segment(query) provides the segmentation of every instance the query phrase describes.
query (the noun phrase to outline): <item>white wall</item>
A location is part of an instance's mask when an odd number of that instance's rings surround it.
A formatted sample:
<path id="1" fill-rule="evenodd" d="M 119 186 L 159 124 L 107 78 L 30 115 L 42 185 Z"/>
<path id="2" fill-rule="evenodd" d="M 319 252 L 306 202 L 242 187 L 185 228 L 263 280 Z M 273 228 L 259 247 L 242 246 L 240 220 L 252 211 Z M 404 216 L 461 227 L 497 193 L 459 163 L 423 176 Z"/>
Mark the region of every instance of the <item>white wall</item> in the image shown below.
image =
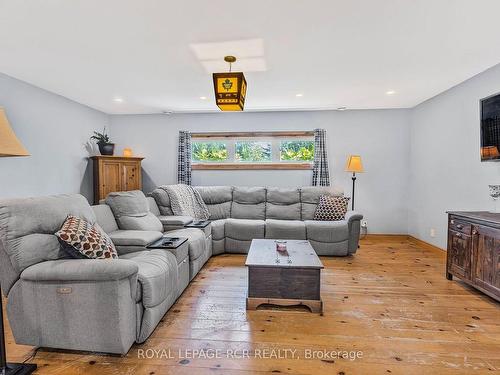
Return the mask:
<path id="1" fill-rule="evenodd" d="M 170 115 L 124 115 L 110 116 L 113 139 L 119 144 L 118 153 L 126 146 L 132 147 L 135 154 L 143 156 L 144 190 L 149 191 L 160 184 L 171 184 L 176 182 L 176 166 L 178 130 L 203 131 L 260 131 L 283 130 L 310 130 L 318 127 L 327 129 L 331 175 L 333 184 L 343 186 L 347 195 L 351 193 L 351 176 L 343 170 L 348 154 L 362 154 L 366 172 L 358 177 L 356 195 L 356 209 L 363 213 L 369 222 L 369 231 L 375 233 L 407 233 L 408 224 L 407 211 L 409 148 L 409 110 L 365 110 L 361 111 L 275 112 L 253 113 L 178 114 Z M 193 171 L 193 184 L 198 185 L 244 185 L 295 186 L 310 185 L 312 171 L 281 171 Z"/>
<path id="2" fill-rule="evenodd" d="M 83 146 L 94 130 L 101 130 L 108 122 L 107 115 L 0 73 L 0 106 L 5 108 L 9 121 L 18 137 L 30 153 L 31 157 L 7 158 L 0 158 L 0 198 L 35 196 L 64 193 L 81 193 L 92 201 L 93 194 L 92 181 L 92 168 L 88 168 L 87 153 Z"/>
<path id="3" fill-rule="evenodd" d="M 491 210 L 493 205 L 488 193 L 488 184 L 500 184 L 500 164 L 493 162 L 480 162 L 480 113 L 479 100 L 494 93 L 500 92 L 500 65 L 496 66 L 429 100 L 414 108 L 411 113 L 411 148 L 410 177 L 409 234 L 442 248 L 446 248 L 447 218 L 445 210 Z M 432 238 L 430 234 L 431 227 L 436 229 L 436 237 Z"/>

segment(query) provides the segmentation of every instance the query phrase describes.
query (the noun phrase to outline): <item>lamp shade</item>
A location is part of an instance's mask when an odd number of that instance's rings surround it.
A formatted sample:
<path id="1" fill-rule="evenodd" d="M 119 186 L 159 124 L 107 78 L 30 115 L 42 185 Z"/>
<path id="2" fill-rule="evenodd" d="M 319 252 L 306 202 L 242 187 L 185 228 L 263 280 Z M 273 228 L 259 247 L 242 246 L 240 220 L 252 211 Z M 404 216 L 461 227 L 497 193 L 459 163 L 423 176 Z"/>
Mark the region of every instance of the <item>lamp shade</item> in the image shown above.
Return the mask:
<path id="1" fill-rule="evenodd" d="M 358 155 L 350 155 L 347 160 L 346 167 L 345 171 L 350 172 L 359 173 L 364 172 L 363 166 L 362 164 L 361 157 Z"/>
<path id="2" fill-rule="evenodd" d="M 23 156 L 28 156 L 30 155 L 24 147 L 16 136 L 9 123 L 4 109 L 0 107 L 0 157 Z"/>

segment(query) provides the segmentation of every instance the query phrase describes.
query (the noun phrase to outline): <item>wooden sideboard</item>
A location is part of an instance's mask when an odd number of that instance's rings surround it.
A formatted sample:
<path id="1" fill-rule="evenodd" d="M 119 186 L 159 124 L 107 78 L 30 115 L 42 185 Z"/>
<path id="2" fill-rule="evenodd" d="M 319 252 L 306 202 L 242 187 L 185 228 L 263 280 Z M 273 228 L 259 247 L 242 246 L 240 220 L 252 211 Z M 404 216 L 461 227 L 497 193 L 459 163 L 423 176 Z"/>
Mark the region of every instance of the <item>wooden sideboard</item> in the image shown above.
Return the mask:
<path id="1" fill-rule="evenodd" d="M 452 280 L 454 276 L 486 294 L 500 302 L 500 213 L 478 212 L 448 212 L 449 217 L 448 224 L 448 241 L 446 275 L 448 279 Z"/>
<path id="2" fill-rule="evenodd" d="M 94 203 L 98 204 L 101 199 L 105 199 L 109 192 L 137 190 L 142 190 L 142 178 L 141 165 L 142 157 L 97 156 L 90 157 L 93 161 L 94 187 Z"/>

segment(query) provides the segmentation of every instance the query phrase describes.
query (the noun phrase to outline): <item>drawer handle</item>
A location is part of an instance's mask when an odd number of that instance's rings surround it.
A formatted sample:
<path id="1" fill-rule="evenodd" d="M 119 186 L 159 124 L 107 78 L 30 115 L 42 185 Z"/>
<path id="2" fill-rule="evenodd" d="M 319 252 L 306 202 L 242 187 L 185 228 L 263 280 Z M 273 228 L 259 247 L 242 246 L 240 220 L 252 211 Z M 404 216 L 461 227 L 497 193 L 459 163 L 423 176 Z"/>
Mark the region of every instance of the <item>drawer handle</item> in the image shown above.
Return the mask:
<path id="1" fill-rule="evenodd" d="M 456 226 L 458 229 L 463 229 L 463 225 L 459 224 Z"/>
<path id="2" fill-rule="evenodd" d="M 478 233 L 478 232 L 475 228 L 472 232 L 473 235 L 477 235 Z"/>
<path id="3" fill-rule="evenodd" d="M 450 221 L 451 224 L 455 224 L 455 221 L 453 220 Z"/>

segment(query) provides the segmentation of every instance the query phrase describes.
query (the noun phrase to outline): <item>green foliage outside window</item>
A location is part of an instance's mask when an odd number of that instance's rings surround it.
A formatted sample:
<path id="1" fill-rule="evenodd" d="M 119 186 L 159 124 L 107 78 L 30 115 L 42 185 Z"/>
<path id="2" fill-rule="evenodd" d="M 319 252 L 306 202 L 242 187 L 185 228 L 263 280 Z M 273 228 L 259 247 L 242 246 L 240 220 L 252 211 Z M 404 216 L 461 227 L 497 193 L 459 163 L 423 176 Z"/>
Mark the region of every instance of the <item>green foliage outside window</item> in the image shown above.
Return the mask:
<path id="1" fill-rule="evenodd" d="M 240 141 L 236 142 L 235 153 L 235 160 L 241 162 L 269 162 L 272 160 L 271 143 L 267 142 L 251 141 Z"/>
<path id="2" fill-rule="evenodd" d="M 228 157 L 228 152 L 226 144 L 222 142 L 192 142 L 192 160 L 198 162 L 220 162 L 227 161 Z"/>
<path id="3" fill-rule="evenodd" d="M 280 147 L 280 159 L 283 161 L 314 161 L 314 141 L 282 141 Z"/>

